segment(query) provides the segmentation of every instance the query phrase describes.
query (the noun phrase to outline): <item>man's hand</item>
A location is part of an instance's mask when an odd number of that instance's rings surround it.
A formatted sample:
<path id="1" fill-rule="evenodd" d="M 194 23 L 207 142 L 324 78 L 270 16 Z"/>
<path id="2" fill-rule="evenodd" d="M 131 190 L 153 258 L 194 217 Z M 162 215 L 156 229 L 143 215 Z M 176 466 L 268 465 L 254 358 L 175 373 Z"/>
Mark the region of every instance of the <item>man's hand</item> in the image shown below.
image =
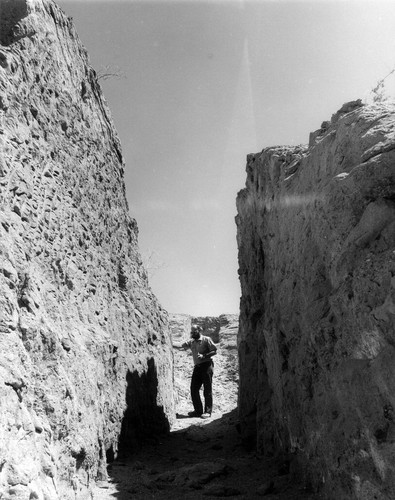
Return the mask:
<path id="1" fill-rule="evenodd" d="M 200 359 L 204 359 L 205 357 L 205 355 L 203 354 L 198 353 L 197 358 Z"/>
<path id="2" fill-rule="evenodd" d="M 181 349 L 185 349 L 189 348 L 189 345 L 186 343 L 177 342 L 173 342 L 172 346 L 174 347 L 172 348 Z"/>

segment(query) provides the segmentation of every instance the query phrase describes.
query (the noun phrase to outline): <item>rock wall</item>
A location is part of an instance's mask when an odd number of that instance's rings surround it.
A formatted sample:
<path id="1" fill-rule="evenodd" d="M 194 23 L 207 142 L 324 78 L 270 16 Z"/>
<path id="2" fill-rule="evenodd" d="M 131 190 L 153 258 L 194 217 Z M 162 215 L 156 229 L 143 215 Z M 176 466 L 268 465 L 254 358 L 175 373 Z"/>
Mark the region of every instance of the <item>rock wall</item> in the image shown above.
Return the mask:
<path id="1" fill-rule="evenodd" d="M 0 0 L 0 391 L 0 497 L 4 499 L 87 499 L 92 481 L 106 474 L 106 461 L 138 445 L 145 434 L 167 430 L 173 417 L 174 403 L 172 396 L 172 355 L 167 316 L 150 290 L 138 251 L 136 222 L 128 214 L 123 177 L 123 160 L 120 144 L 95 74 L 71 22 L 51 0 Z"/>
<path id="2" fill-rule="evenodd" d="M 191 351 L 177 348 L 182 342 L 190 339 L 191 324 L 197 324 L 203 328 L 203 335 L 209 336 L 217 346 L 218 351 L 213 359 L 214 363 L 213 394 L 214 405 L 213 414 L 225 413 L 237 407 L 238 387 L 238 356 L 237 351 L 238 315 L 224 314 L 218 317 L 194 317 L 184 314 L 169 314 L 169 326 L 173 344 L 175 348 L 174 359 L 174 385 L 176 408 L 178 414 L 184 415 L 193 410 L 190 395 L 190 381 L 193 369 L 193 361 Z"/>
<path id="3" fill-rule="evenodd" d="M 260 452 L 271 455 L 281 452 L 294 458 L 295 470 L 328 499 L 389 499 L 395 497 L 395 340 L 395 108 L 387 104 L 363 105 L 357 101 L 345 105 L 311 137 L 309 147 L 273 147 L 248 156 L 246 188 L 239 193 L 237 201 L 238 213 L 237 217 L 240 279 L 242 288 L 239 339 L 240 373 L 240 413 L 243 436 L 246 442 L 253 441 Z"/>

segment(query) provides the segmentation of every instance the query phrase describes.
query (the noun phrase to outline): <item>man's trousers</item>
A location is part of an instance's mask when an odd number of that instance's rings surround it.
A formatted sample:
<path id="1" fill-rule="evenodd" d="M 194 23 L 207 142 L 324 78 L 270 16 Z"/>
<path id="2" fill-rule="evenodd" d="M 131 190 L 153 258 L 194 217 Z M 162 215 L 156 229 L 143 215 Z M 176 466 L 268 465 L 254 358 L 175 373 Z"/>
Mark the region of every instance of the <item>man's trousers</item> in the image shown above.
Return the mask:
<path id="1" fill-rule="evenodd" d="M 212 395 L 212 386 L 213 370 L 214 364 L 212 360 L 201 364 L 195 365 L 192 376 L 191 383 L 191 396 L 195 412 L 200 416 L 203 412 L 203 407 L 199 391 L 203 384 L 203 393 L 205 402 L 204 413 L 212 413 L 213 400 Z"/>

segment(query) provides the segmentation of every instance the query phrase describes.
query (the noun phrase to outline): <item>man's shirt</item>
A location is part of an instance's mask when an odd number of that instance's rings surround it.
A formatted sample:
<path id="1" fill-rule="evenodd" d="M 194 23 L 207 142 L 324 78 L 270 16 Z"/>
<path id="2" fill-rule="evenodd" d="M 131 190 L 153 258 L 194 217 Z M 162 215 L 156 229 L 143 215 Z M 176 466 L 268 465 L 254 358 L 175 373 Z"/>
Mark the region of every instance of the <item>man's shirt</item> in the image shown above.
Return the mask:
<path id="1" fill-rule="evenodd" d="M 193 357 L 194 365 L 205 363 L 211 360 L 211 358 L 198 358 L 198 354 L 205 354 L 212 351 L 216 352 L 217 348 L 213 342 L 210 337 L 204 336 L 202 334 L 198 340 L 192 339 L 182 344 L 182 348 L 191 348 Z"/>

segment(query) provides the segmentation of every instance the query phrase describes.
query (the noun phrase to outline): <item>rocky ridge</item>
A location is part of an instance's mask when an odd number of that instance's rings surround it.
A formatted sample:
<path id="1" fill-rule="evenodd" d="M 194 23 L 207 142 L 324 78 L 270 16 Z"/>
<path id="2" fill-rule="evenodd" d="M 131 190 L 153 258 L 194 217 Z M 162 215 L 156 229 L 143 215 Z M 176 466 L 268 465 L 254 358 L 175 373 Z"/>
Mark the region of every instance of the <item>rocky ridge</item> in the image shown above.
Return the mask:
<path id="1" fill-rule="evenodd" d="M 237 217 L 240 279 L 242 290 L 239 336 L 240 386 L 239 411 L 244 441 L 256 444 L 258 451 L 269 457 L 280 453 L 291 458 L 291 468 L 326 499 L 389 499 L 395 496 L 394 442 L 395 374 L 394 367 L 395 223 L 395 107 L 387 104 L 365 105 L 356 101 L 345 105 L 311 137 L 309 146 L 265 148 L 261 153 L 248 155 L 246 187 L 237 196 Z"/>
<path id="2" fill-rule="evenodd" d="M 97 79 L 72 23 L 51 0 L 0 0 L 0 373 L 0 497 L 5 500 L 89 498 L 91 487 L 95 480 L 106 476 L 106 463 L 123 451 L 132 449 L 145 434 L 169 430 L 174 413 L 172 390 L 172 356 L 167 317 L 149 287 L 138 249 L 136 222 L 128 214 L 123 177 L 123 161 L 121 147 Z"/>

